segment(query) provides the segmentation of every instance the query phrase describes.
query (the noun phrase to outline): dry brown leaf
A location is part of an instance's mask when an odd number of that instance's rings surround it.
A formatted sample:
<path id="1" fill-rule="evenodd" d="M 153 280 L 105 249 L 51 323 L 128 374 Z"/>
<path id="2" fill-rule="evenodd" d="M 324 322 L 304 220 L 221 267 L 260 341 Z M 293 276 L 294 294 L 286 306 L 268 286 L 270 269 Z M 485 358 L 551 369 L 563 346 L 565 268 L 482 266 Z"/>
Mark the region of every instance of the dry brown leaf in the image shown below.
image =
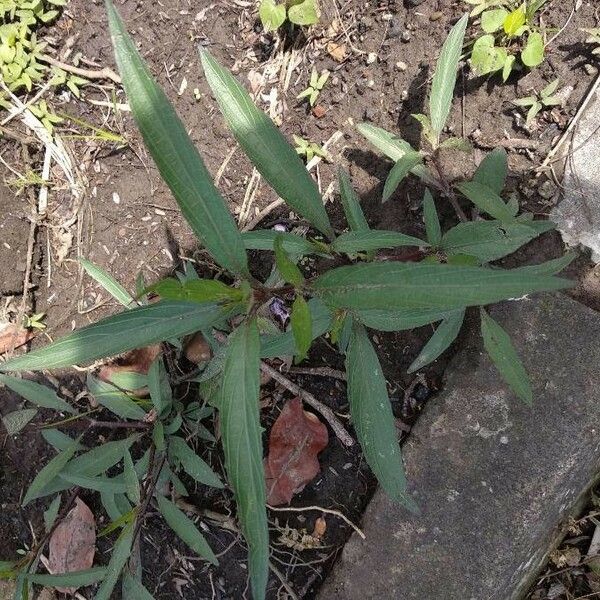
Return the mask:
<path id="1" fill-rule="evenodd" d="M 0 354 L 9 352 L 23 345 L 33 338 L 34 334 L 28 330 L 11 323 L 0 324 Z"/>
<path id="2" fill-rule="evenodd" d="M 289 503 L 294 494 L 298 493 L 321 471 L 317 456 L 328 444 L 328 432 L 326 426 L 312 413 L 303 410 L 301 398 L 295 398 L 287 402 L 271 430 L 269 440 L 269 453 L 265 461 L 265 472 L 267 487 L 268 503 L 274 506 Z"/>
<path id="3" fill-rule="evenodd" d="M 345 44 L 339 44 L 335 42 L 329 41 L 326 48 L 328 53 L 334 60 L 338 62 L 342 62 L 345 60 L 347 53 L 347 48 Z"/>
<path id="4" fill-rule="evenodd" d="M 132 372 L 147 375 L 149 369 L 152 363 L 160 353 L 161 349 L 160 343 L 145 347 L 133 350 L 128 352 L 109 364 L 102 366 L 97 376 L 102 380 L 111 383 L 115 374 L 126 372 Z M 142 395 L 141 390 L 135 390 L 136 393 L 140 392 L 138 395 Z"/>
<path id="5" fill-rule="evenodd" d="M 198 364 L 206 362 L 210 360 L 212 356 L 212 352 L 210 346 L 201 332 L 197 332 L 186 339 L 184 349 L 185 356 L 190 362 Z"/>
<path id="6" fill-rule="evenodd" d="M 314 538 L 321 539 L 325 534 L 327 526 L 325 518 L 320 517 L 316 519 L 312 535 Z"/>
<path id="7" fill-rule="evenodd" d="M 94 560 L 96 538 L 95 527 L 95 518 L 88 506 L 77 497 L 75 506 L 59 524 L 55 529 L 50 539 L 49 546 L 49 571 L 54 574 L 67 573 L 91 568 Z M 57 588 L 58 591 L 65 593 L 74 593 L 77 588 Z"/>

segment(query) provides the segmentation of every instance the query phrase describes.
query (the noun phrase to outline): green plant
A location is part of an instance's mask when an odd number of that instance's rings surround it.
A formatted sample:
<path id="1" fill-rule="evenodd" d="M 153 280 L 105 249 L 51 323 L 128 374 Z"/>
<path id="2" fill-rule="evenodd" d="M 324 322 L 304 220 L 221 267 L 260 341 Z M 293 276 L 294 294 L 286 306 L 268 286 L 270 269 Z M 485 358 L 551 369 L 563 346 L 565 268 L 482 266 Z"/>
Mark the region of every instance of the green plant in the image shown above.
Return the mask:
<path id="1" fill-rule="evenodd" d="M 330 74 L 328 70 L 324 70 L 319 76 L 317 69 L 313 68 L 309 82 L 309 86 L 298 95 L 297 99 L 309 98 L 307 99 L 311 107 L 315 104 L 328 79 Z"/>
<path id="2" fill-rule="evenodd" d="M 296 153 L 301 156 L 304 156 L 308 163 L 313 157 L 317 156 L 325 159 L 329 159 L 329 156 L 325 150 L 318 144 L 314 142 L 311 142 L 297 135 L 293 135 Z"/>
<path id="3" fill-rule="evenodd" d="M 555 79 L 540 92 L 530 96 L 516 99 L 512 101 L 514 105 L 525 108 L 529 107 L 526 118 L 527 127 L 531 125 L 540 111 L 546 108 L 562 104 L 561 96 L 555 95 L 559 84 L 559 80 Z"/>
<path id="4" fill-rule="evenodd" d="M 116 58 L 134 118 L 159 171 L 171 189 L 188 223 L 222 270 L 218 280 L 191 275 L 159 281 L 148 288 L 161 299 L 141 306 L 116 282 L 89 264 L 84 265 L 128 310 L 74 332 L 60 340 L 0 365 L 0 372 L 48 370 L 92 361 L 168 340 L 162 348 L 179 347 L 179 338 L 202 330 L 214 345 L 214 357 L 197 378 L 202 399 L 219 411 L 227 480 L 234 492 L 240 526 L 248 544 L 251 590 L 255 600 L 264 599 L 269 565 L 269 548 L 259 406 L 260 360 L 280 356 L 306 357 L 315 338 L 328 334 L 344 355 L 348 374 L 348 394 L 354 426 L 367 461 L 389 497 L 416 511 L 414 500 L 408 492 L 385 379 L 366 328 L 397 331 L 442 321 L 412 368 L 419 368 L 437 357 L 453 341 L 467 307 L 479 306 L 535 292 L 565 288 L 570 282 L 554 277 L 566 260 L 507 270 L 486 265 L 549 227 L 520 215 L 491 192 L 503 186 L 501 155 L 492 154 L 478 172 L 489 203 L 486 209 L 497 220 L 461 224 L 442 235 L 432 196 L 427 192 L 424 201 L 427 241 L 394 231 L 370 230 L 347 175 L 340 170 L 340 192 L 350 231 L 335 235 L 317 187 L 294 150 L 270 119 L 253 105 L 247 91 L 206 50 L 201 52 L 202 67 L 218 104 L 238 143 L 262 176 L 293 211 L 309 221 L 315 233 L 307 238 L 270 229 L 240 233 L 202 160 L 165 95 L 152 78 L 111 2 L 106 2 Z M 178 434 L 172 423 L 187 410 L 171 401 L 166 383 L 169 376 L 160 357 L 153 366 L 156 375 L 148 380 L 157 425 L 115 442 L 116 462 L 126 456 L 120 482 L 133 491 L 136 487 L 127 451 L 144 439 L 156 465 L 168 465 L 171 442 L 162 436 Z M 24 500 L 45 494 L 54 487 L 83 481 L 77 465 L 88 465 L 85 477 L 99 478 L 114 462 L 91 460 L 90 453 L 106 453 L 108 443 L 77 458 L 79 440 L 73 440 L 35 477 Z M 438 140 L 450 107 L 466 19 L 462 20 L 444 49 L 433 84 L 430 120 L 433 140 Z M 531 402 L 531 390 L 511 346 L 496 325 L 482 312 L 485 346 L 506 379 L 522 399 Z M 95 598 L 106 599 L 125 564 L 143 511 L 129 505 L 120 515 L 132 513 L 128 523 L 112 519 L 122 529 L 107 569 L 82 575 L 94 580 L 108 575 Z M 293 298 L 290 329 L 274 333 L 258 316 L 260 308 L 274 299 Z M 246 250 L 273 251 L 275 270 L 265 283 L 251 275 Z M 416 248 L 421 262 L 375 261 L 376 250 L 404 246 Z M 118 389 L 120 417 L 146 422 L 150 405 L 129 397 L 126 404 Z M 143 504 L 154 503 L 179 534 L 167 514 L 164 486 L 145 486 Z M 316 255 L 330 261 L 331 268 L 309 278 L 299 266 L 301 257 Z M 33 575 L 33 559 L 17 571 L 13 565 L 0 565 L 0 569 L 27 582 L 59 576 Z M 110 387 L 110 394 L 98 394 L 104 400 L 118 394 Z M 143 300 L 145 289 L 141 284 L 137 299 Z M 178 489 L 177 479 L 169 477 L 174 489 Z"/>
<path id="5" fill-rule="evenodd" d="M 464 0 L 474 6 L 470 16 L 480 16 L 480 24 L 484 33 L 475 40 L 471 52 L 471 65 L 476 74 L 483 75 L 500 71 L 505 82 L 518 63 L 531 68 L 540 65 L 544 58 L 544 35 L 534 23 L 535 15 L 548 0 Z"/>
<path id="6" fill-rule="evenodd" d="M 24 318 L 24 322 L 23 326 L 27 329 L 32 329 L 43 330 L 47 327 L 43 321 L 45 317 L 45 313 L 36 313 L 31 315 L 26 315 Z"/>
<path id="7" fill-rule="evenodd" d="M 275 0 L 261 0 L 259 8 L 259 16 L 263 26 L 266 31 L 274 31 L 283 25 L 286 19 L 293 24 L 303 26 L 309 26 L 318 23 L 319 19 L 319 14 L 317 0 L 284 0 L 280 3 Z"/>
<path id="8" fill-rule="evenodd" d="M 600 28 L 589 28 L 581 30 L 588 34 L 588 38 L 584 41 L 588 44 L 598 46 L 592 49 L 592 54 L 600 54 Z"/>

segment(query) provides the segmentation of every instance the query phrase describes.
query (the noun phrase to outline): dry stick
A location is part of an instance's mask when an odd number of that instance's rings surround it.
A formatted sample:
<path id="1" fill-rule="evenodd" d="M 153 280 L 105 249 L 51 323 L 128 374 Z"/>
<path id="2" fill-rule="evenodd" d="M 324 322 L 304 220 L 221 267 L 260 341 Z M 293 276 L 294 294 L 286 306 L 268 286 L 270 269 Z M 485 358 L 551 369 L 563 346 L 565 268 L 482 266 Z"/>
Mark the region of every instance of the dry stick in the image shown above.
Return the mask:
<path id="1" fill-rule="evenodd" d="M 362 539 L 366 539 L 364 532 L 344 515 L 344 514 L 337 510 L 325 508 L 313 505 L 304 507 L 274 507 L 270 505 L 266 505 L 270 510 L 284 512 L 303 512 L 309 510 L 313 510 L 337 516 L 349 525 Z"/>
<path id="2" fill-rule="evenodd" d="M 340 441 L 347 447 L 354 445 L 354 440 L 349 434 L 330 408 L 319 401 L 313 395 L 301 388 L 281 374 L 278 370 L 261 361 L 260 367 L 263 372 L 269 375 L 288 390 L 299 397 L 322 415 L 329 424 Z"/>
<path id="3" fill-rule="evenodd" d="M 306 375 L 313 375 L 317 376 L 328 377 L 344 381 L 348 380 L 345 372 L 328 367 L 292 367 L 287 370 L 288 373 Z"/>
<path id="4" fill-rule="evenodd" d="M 269 566 L 272 571 L 277 577 L 280 581 L 282 585 L 285 589 L 291 600 L 299 600 L 299 598 L 285 578 L 283 574 L 276 568 L 272 561 L 269 561 Z"/>
<path id="5" fill-rule="evenodd" d="M 120 84 L 122 79 L 111 69 L 107 67 L 96 70 L 84 69 L 58 60 L 48 55 L 41 55 L 38 59 L 63 70 L 88 79 L 107 79 L 111 80 L 115 83 Z"/>

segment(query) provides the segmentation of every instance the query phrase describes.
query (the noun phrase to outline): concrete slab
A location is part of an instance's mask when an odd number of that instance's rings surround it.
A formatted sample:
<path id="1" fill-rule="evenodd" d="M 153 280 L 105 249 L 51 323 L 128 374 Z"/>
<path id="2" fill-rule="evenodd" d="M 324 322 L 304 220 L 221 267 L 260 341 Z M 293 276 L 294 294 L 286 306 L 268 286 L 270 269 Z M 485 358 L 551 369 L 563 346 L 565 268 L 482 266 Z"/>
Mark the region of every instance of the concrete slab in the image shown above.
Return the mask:
<path id="1" fill-rule="evenodd" d="M 563 295 L 547 295 L 519 302 L 507 302 L 492 309 L 491 313 L 512 336 L 534 383 L 534 408 L 523 406 L 503 384 L 482 349 L 477 335 L 451 362 L 444 392 L 427 405 L 404 447 L 405 462 L 412 492 L 423 513 L 416 517 L 390 502 L 382 491 L 377 492 L 363 519 L 366 540 L 353 536 L 320 593 L 319 600 L 516 600 L 523 595 L 560 536 L 562 526 L 600 472 L 600 315 Z"/>
<path id="2" fill-rule="evenodd" d="M 575 129 L 566 162 L 563 184 L 564 188 L 564 197 L 551 214 L 551 219 L 556 222 L 565 242 L 572 246 L 583 245 L 591 249 L 593 259 L 600 262 L 600 96 L 600 85 L 596 90 Z"/>

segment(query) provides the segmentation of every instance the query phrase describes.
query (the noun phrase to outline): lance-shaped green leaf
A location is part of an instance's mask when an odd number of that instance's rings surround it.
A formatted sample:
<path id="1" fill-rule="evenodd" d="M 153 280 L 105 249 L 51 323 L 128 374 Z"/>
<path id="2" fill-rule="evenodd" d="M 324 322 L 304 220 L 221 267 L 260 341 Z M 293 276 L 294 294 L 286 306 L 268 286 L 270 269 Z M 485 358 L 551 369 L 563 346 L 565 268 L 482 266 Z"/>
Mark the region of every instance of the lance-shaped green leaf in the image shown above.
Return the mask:
<path id="1" fill-rule="evenodd" d="M 433 78 L 429 101 L 429 109 L 432 128 L 438 140 L 446 123 L 451 108 L 459 61 L 461 56 L 464 37 L 469 16 L 465 14 L 452 28 L 444 43 L 438 60 Z"/>
<path id="2" fill-rule="evenodd" d="M 159 416 L 171 406 L 173 399 L 172 389 L 170 384 L 168 374 L 164 365 L 163 357 L 161 353 L 152 363 L 148 372 L 148 385 L 151 398 L 157 413 Z"/>
<path id="3" fill-rule="evenodd" d="M 369 226 L 364 215 L 358 196 L 352 186 L 348 173 L 341 167 L 338 168 L 338 177 L 341 199 L 344 212 L 349 226 L 352 231 L 365 231 L 369 229 Z"/>
<path id="4" fill-rule="evenodd" d="M 372 309 L 395 310 L 401 308 L 433 308 L 448 309 L 487 304 L 510 298 L 516 298 L 533 292 L 558 290 L 571 286 L 569 281 L 553 277 L 524 275 L 517 270 L 505 270 L 476 267 L 455 266 L 444 264 L 402 263 L 362 263 L 333 269 L 318 277 L 312 284 L 313 292 L 329 306 L 344 309 Z"/>
<path id="5" fill-rule="evenodd" d="M 417 238 L 393 231 L 377 230 L 369 230 L 367 231 L 352 231 L 344 233 L 337 237 L 331 245 L 332 249 L 337 252 L 352 253 L 375 250 L 385 248 L 392 248 L 404 246 L 415 246 L 419 247 L 428 246 L 429 244 Z"/>
<path id="6" fill-rule="evenodd" d="M 437 328 L 435 332 L 408 369 L 408 373 L 412 373 L 422 368 L 437 359 L 453 342 L 456 338 L 462 326 L 464 319 L 465 309 L 458 309 L 449 316 L 445 318 Z"/>
<path id="7" fill-rule="evenodd" d="M 76 441 L 68 435 L 56 429 L 52 428 L 50 429 L 43 429 L 41 432 L 43 438 L 54 448 L 59 451 L 64 450 Z M 78 444 L 77 450 L 82 450 L 86 448 L 82 444 Z"/>
<path id="8" fill-rule="evenodd" d="M 134 300 L 124 287 L 119 283 L 110 275 L 97 265 L 86 259 L 80 257 L 79 261 L 89 276 L 99 283 L 109 294 L 125 307 L 128 307 L 134 303 Z"/>
<path id="9" fill-rule="evenodd" d="M 30 402 L 40 407 L 53 409 L 70 413 L 76 413 L 77 411 L 65 401 L 59 397 L 53 389 L 30 380 L 15 377 L 7 375 L 0 375 L 0 382 Z"/>
<path id="10" fill-rule="evenodd" d="M 269 546 L 266 507 L 266 490 L 263 465 L 259 405 L 260 348 L 257 325 L 254 319 L 242 324 L 230 335 L 224 365 L 220 398 L 221 430 L 227 475 L 235 495 L 240 523 L 249 548 L 249 573 L 254 600 L 264 600 L 269 566 Z"/>
<path id="11" fill-rule="evenodd" d="M 77 475 L 67 472 L 59 473 L 59 479 L 61 479 L 73 486 L 78 486 L 82 488 L 110 494 L 125 493 L 126 491 L 126 486 L 122 481 L 115 478 L 99 477 L 93 477 L 82 475 Z"/>
<path id="12" fill-rule="evenodd" d="M 406 481 L 394 419 L 386 387 L 386 382 L 378 358 L 365 330 L 360 324 L 353 325 L 346 353 L 346 364 L 348 395 L 353 423 L 366 460 L 381 485 L 392 500 L 400 502 L 413 511 L 417 510 L 415 503 L 408 493 L 406 487 Z"/>
<path id="13" fill-rule="evenodd" d="M 15 411 L 5 414 L 2 418 L 3 423 L 9 436 L 17 435 L 38 413 L 38 409 L 31 408 L 29 409 L 24 409 Z"/>
<path id="14" fill-rule="evenodd" d="M 441 249 L 449 255 L 463 254 L 476 257 L 483 263 L 497 260 L 513 253 L 523 245 L 545 232 L 551 230 L 555 227 L 554 222 L 538 220 L 521 223 L 517 222 L 505 223 L 498 221 L 477 221 L 460 223 L 444 234 L 441 243 Z"/>
<path id="15" fill-rule="evenodd" d="M 167 278 L 147 288 L 146 292 L 153 291 L 162 298 L 168 300 L 178 300 L 201 303 L 216 302 L 214 303 L 241 301 L 244 297 L 244 292 L 238 288 L 233 288 L 217 280 L 211 279 L 196 279 L 181 281 L 174 278 Z"/>
<path id="16" fill-rule="evenodd" d="M 122 591 L 123 600 L 154 600 L 154 598 L 141 582 L 129 573 L 125 572 L 123 576 Z"/>
<path id="17" fill-rule="evenodd" d="M 277 237 L 274 244 L 275 258 L 277 269 L 283 280 L 297 287 L 301 287 L 304 283 L 304 277 L 302 273 L 295 263 L 292 261 L 283 248 L 283 238 Z"/>
<path id="18" fill-rule="evenodd" d="M 223 484 L 220 479 L 205 461 L 202 460 L 186 443 L 180 436 L 171 436 L 169 439 L 168 453 L 171 460 L 177 459 L 186 473 L 195 480 L 206 485 L 217 488 L 223 488 Z"/>
<path id="19" fill-rule="evenodd" d="M 485 349 L 503 378 L 517 396 L 527 404 L 531 406 L 533 399 L 533 394 L 530 381 L 527 373 L 511 341 L 509 336 L 499 324 L 489 316 L 485 310 L 481 308 L 481 329 Z"/>
<path id="20" fill-rule="evenodd" d="M 451 315 L 457 309 L 445 310 L 426 308 L 420 308 L 418 309 L 402 309 L 388 310 L 372 309 L 354 310 L 353 315 L 362 324 L 370 328 L 382 331 L 400 331 L 412 329 L 442 320 Z"/>
<path id="21" fill-rule="evenodd" d="M 87 586 L 102 580 L 107 574 L 107 569 L 103 567 L 93 567 L 89 569 L 59 574 L 27 574 L 26 578 L 29 582 L 46 587 L 78 587 Z"/>
<path id="22" fill-rule="evenodd" d="M 45 495 L 44 488 L 56 478 L 70 460 L 78 448 L 79 437 L 73 444 L 61 452 L 56 456 L 38 472 L 28 489 L 21 505 L 25 506 L 31 501 Z"/>
<path id="23" fill-rule="evenodd" d="M 318 250 L 314 244 L 305 238 L 295 234 L 284 232 L 280 232 L 273 230 L 256 230 L 242 233 L 242 238 L 247 249 L 258 250 L 274 251 L 275 239 L 281 239 L 282 247 L 288 254 L 302 255 L 314 253 Z"/>
<path id="24" fill-rule="evenodd" d="M 284 201 L 320 231 L 329 237 L 333 237 L 333 231 L 322 200 L 316 185 L 297 154 L 268 116 L 254 105 L 249 95 L 242 85 L 206 51 L 201 51 L 201 59 L 205 75 L 222 112 L 236 139 L 245 153 L 264 178 Z"/>
<path id="25" fill-rule="evenodd" d="M 369 123 L 358 123 L 357 129 L 370 143 L 382 152 L 395 163 L 407 153 L 415 151 L 410 144 L 399 137 Z M 411 173 L 417 176 L 426 183 L 433 185 L 437 185 L 437 181 L 423 164 L 418 164 L 411 169 Z"/>
<path id="26" fill-rule="evenodd" d="M 141 501 L 141 492 L 138 478 L 136 473 L 134 464 L 130 453 L 127 449 L 124 454 L 124 463 L 123 480 L 125 484 L 125 490 L 128 497 L 135 506 L 139 505 Z"/>
<path id="27" fill-rule="evenodd" d="M 396 162 L 389 173 L 384 186 L 382 201 L 384 203 L 390 198 L 404 178 L 409 174 L 413 168 L 422 163 L 422 155 L 418 152 L 408 152 Z"/>
<path id="28" fill-rule="evenodd" d="M 60 506 L 61 501 L 61 497 L 59 493 L 53 500 L 47 510 L 43 512 L 44 519 L 44 523 L 46 532 L 50 531 L 57 517 Z"/>
<path id="29" fill-rule="evenodd" d="M 479 165 L 473 176 L 473 181 L 486 186 L 492 190 L 495 194 L 500 195 L 505 186 L 508 170 L 507 154 L 505 149 L 501 148 L 496 148 L 486 155 Z"/>
<path id="30" fill-rule="evenodd" d="M 290 320 L 292 331 L 296 344 L 298 363 L 305 359 L 312 342 L 312 329 L 310 309 L 307 302 L 301 295 L 297 295 L 292 306 Z"/>
<path id="31" fill-rule="evenodd" d="M 568 253 L 563 256 L 546 262 L 534 265 L 528 265 L 518 268 L 522 272 L 537 275 L 553 275 L 558 273 L 568 266 L 576 257 L 576 253 Z"/>
<path id="32" fill-rule="evenodd" d="M 428 188 L 426 188 L 424 193 L 423 202 L 423 214 L 427 237 L 429 244 L 434 247 L 437 247 L 440 243 L 442 235 L 441 232 L 441 228 L 434 200 Z"/>
<path id="33" fill-rule="evenodd" d="M 94 377 L 88 372 L 86 384 L 89 391 L 97 402 L 119 417 L 123 419 L 143 420 L 146 416 L 146 411 L 133 401 L 127 394 L 110 384 Z"/>
<path id="34" fill-rule="evenodd" d="M 288 329 L 285 333 L 266 335 L 261 336 L 261 358 L 272 358 L 286 356 L 293 356 L 296 352 L 296 343 L 292 331 Z M 312 298 L 308 301 L 308 305 L 311 316 L 311 323 L 312 337 L 311 341 L 319 337 L 327 332 L 331 326 L 332 318 L 332 312 L 318 298 Z"/>
<path id="35" fill-rule="evenodd" d="M 134 526 L 135 524 L 133 520 L 125 526 L 115 544 L 107 567 L 105 576 L 93 600 L 109 600 L 112 594 L 114 588 L 131 554 L 133 540 Z"/>
<path id="36" fill-rule="evenodd" d="M 138 307 L 110 317 L 76 331 L 45 347 L 8 361 L 0 365 L 0 371 L 35 370 L 60 368 L 92 361 L 188 334 L 207 328 L 220 320 L 224 314 L 217 305 L 170 301 L 163 301 L 151 305 Z"/>
<path id="37" fill-rule="evenodd" d="M 171 529 L 194 551 L 213 564 L 217 565 L 218 561 L 204 537 L 199 531 L 193 521 L 186 516 L 174 503 L 162 496 L 158 496 L 158 506 L 160 512 Z"/>
<path id="38" fill-rule="evenodd" d="M 491 188 L 476 181 L 461 182 L 456 186 L 459 191 L 480 209 L 496 219 L 506 222 L 510 222 L 514 220 L 513 212 L 500 196 L 494 192 Z"/>
<path id="39" fill-rule="evenodd" d="M 112 2 L 107 0 L 106 5 L 115 56 L 132 113 L 146 145 L 156 164 L 162 177 L 170 188 L 193 231 L 220 265 L 234 273 L 248 276 L 247 257 L 241 237 L 234 221 L 191 139 L 162 89 L 157 85 L 127 32 Z"/>

